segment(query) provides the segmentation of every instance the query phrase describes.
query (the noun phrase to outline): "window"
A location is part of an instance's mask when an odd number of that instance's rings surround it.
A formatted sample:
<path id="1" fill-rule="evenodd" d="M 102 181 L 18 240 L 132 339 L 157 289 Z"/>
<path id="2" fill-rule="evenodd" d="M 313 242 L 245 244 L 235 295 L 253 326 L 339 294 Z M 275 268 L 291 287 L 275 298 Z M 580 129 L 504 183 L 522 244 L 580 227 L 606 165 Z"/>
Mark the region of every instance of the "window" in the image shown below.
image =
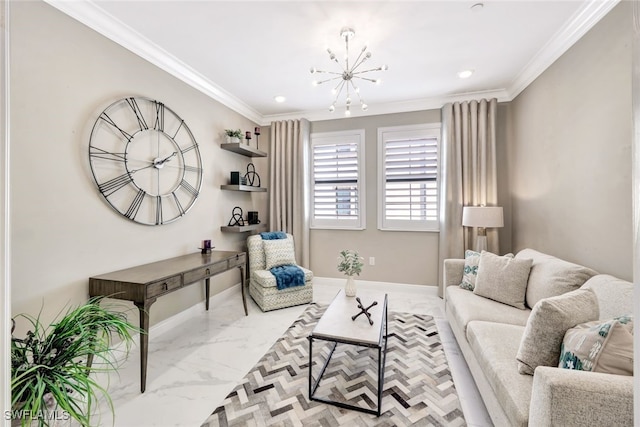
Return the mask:
<path id="1" fill-rule="evenodd" d="M 383 128 L 378 128 L 379 186 L 379 201 L 378 228 L 382 230 L 431 231 L 438 231 L 438 171 L 440 124 L 432 124 Z"/>
<path id="2" fill-rule="evenodd" d="M 361 229 L 365 228 L 364 195 L 364 130 L 323 133 L 315 133 L 311 135 L 312 154 L 311 159 L 312 163 L 311 228 L 328 228 Z"/>

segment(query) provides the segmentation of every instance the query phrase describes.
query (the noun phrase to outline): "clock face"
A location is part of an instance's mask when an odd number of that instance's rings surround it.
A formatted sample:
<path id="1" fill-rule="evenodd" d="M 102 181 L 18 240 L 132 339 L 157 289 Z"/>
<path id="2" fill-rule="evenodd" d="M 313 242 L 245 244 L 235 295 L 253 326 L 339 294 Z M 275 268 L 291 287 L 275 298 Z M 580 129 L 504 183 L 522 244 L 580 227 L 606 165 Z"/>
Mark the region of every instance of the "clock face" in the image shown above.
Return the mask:
<path id="1" fill-rule="evenodd" d="M 202 180 L 202 163 L 197 143 L 187 125 L 177 114 L 160 102 L 140 97 L 131 97 L 116 101 L 104 110 L 94 124 L 90 137 L 89 156 L 92 173 L 99 191 L 113 208 L 128 219 L 145 225 L 160 225 L 174 221 L 184 215 L 193 206 L 199 194 Z"/>

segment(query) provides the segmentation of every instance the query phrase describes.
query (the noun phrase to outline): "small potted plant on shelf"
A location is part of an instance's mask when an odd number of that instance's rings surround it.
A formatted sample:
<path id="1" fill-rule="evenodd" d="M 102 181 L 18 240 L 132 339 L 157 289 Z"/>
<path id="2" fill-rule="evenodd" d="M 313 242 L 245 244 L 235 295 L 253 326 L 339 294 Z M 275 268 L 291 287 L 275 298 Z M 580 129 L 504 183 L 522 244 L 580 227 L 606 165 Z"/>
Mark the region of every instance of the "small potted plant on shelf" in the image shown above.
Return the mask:
<path id="1" fill-rule="evenodd" d="M 103 297 L 92 298 L 85 304 L 74 309 L 69 309 L 65 315 L 47 327 L 41 323 L 40 316 L 34 317 L 28 314 L 19 314 L 13 320 L 11 351 L 12 425 L 29 425 L 48 426 L 62 420 L 66 423 L 73 418 L 83 426 L 91 426 L 91 416 L 100 396 L 104 396 L 113 414 L 113 406 L 107 390 L 90 374 L 117 371 L 116 347 L 112 346 L 113 337 L 122 340 L 126 356 L 133 340 L 132 333 L 141 331 L 127 321 L 126 313 L 112 310 L 109 306 L 99 306 Z M 16 320 L 26 320 L 30 328 L 24 339 L 13 337 Z"/>
<path id="2" fill-rule="evenodd" d="M 242 138 L 242 131 L 239 129 L 235 130 L 229 129 L 225 129 L 225 133 L 227 137 L 227 142 L 230 143 L 237 143 L 241 142 Z"/>
<path id="3" fill-rule="evenodd" d="M 338 258 L 338 271 L 344 273 L 347 277 L 347 281 L 345 287 L 345 294 L 350 297 L 356 296 L 356 285 L 353 276 L 361 273 L 363 265 L 363 258 L 359 256 L 357 251 L 350 250 L 342 250 Z"/>

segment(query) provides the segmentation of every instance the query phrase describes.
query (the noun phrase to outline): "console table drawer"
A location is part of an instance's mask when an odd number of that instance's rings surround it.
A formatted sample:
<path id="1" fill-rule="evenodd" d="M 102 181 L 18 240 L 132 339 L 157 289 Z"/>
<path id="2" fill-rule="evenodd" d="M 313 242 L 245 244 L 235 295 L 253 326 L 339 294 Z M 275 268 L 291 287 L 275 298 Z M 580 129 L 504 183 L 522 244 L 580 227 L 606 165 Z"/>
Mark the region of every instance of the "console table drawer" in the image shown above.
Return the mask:
<path id="1" fill-rule="evenodd" d="M 229 259 L 229 268 L 235 267 L 246 263 L 246 257 L 244 253 L 242 255 L 238 255 L 234 258 L 233 259 Z"/>
<path id="2" fill-rule="evenodd" d="M 181 281 L 180 276 L 174 276 L 161 281 L 156 282 L 148 285 L 147 288 L 147 298 L 156 297 L 174 290 L 181 287 Z"/>
<path id="3" fill-rule="evenodd" d="M 184 273 L 184 284 L 192 283 L 222 272 L 228 270 L 227 264 L 227 260 L 212 265 L 187 272 Z"/>

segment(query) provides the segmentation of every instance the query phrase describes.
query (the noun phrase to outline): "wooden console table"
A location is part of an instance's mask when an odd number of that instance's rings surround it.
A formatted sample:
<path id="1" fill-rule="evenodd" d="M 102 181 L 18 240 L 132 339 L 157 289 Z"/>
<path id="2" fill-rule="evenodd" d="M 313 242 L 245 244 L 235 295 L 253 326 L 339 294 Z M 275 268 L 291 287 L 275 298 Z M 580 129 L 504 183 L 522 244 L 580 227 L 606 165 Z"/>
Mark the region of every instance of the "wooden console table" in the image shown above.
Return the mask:
<path id="1" fill-rule="evenodd" d="M 141 372 L 141 392 L 145 392 L 149 333 L 149 314 L 151 305 L 160 297 L 205 279 L 206 309 L 209 310 L 210 277 L 235 268 L 240 269 L 242 298 L 245 314 L 248 315 L 246 300 L 245 282 L 246 260 L 246 252 L 220 251 L 213 251 L 209 254 L 195 253 L 100 275 L 89 279 L 89 296 L 103 296 L 131 301 L 139 308 L 140 326 L 143 332 L 140 336 Z"/>

